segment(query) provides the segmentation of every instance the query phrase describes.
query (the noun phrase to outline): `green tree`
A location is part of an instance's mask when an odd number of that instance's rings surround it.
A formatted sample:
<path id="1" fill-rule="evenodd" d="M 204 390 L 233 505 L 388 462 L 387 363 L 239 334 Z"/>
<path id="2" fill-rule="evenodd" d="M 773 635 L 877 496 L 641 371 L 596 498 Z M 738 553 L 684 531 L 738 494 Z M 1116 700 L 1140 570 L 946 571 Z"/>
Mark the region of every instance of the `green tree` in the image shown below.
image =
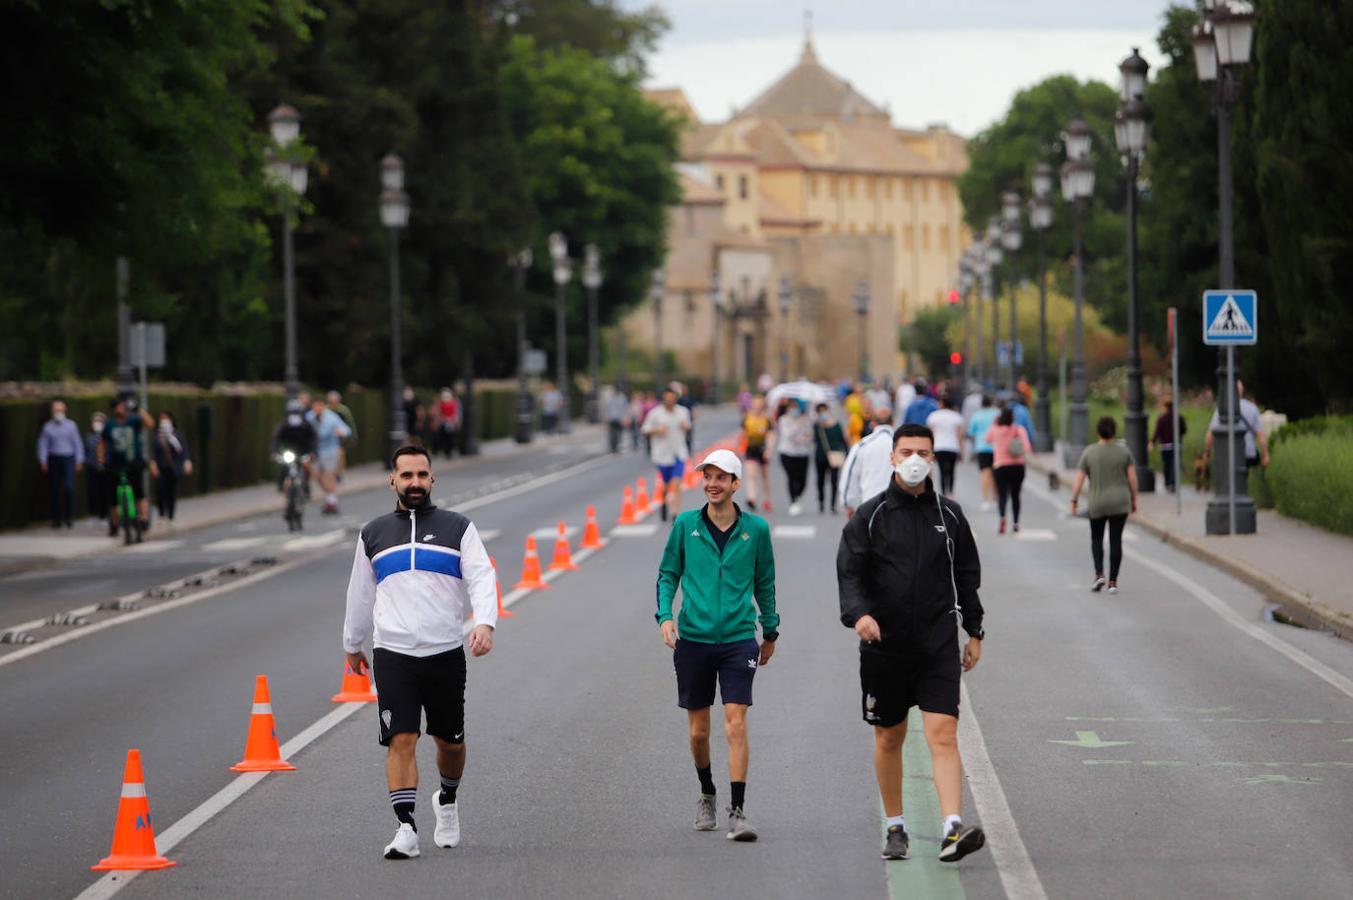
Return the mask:
<path id="1" fill-rule="evenodd" d="M 646 73 L 646 59 L 656 48 L 657 40 L 671 25 L 666 13 L 657 5 L 631 11 L 622 10 L 614 0 L 489 0 L 489 10 L 505 37 L 516 36 L 530 37 L 541 50 L 573 48 L 615 64 L 619 68 L 641 76 Z"/>
<path id="2" fill-rule="evenodd" d="M 957 348 L 951 343 L 948 333 L 954 324 L 960 321 L 960 314 L 956 307 L 945 304 L 940 306 L 931 306 L 918 311 L 912 321 L 900 329 L 899 349 L 920 359 L 925 370 L 932 376 L 937 377 L 946 372 L 949 365 L 949 357 L 952 350 L 961 348 L 961 337 Z"/>

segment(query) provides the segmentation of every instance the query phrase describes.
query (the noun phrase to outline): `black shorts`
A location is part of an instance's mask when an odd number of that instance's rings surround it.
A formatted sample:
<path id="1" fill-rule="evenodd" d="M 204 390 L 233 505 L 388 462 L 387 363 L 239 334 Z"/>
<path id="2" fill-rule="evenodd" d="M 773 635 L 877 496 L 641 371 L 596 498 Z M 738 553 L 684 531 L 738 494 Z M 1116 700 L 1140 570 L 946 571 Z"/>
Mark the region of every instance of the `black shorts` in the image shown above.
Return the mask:
<path id="1" fill-rule="evenodd" d="M 982 452 L 980 451 L 976 453 L 976 459 L 979 469 L 984 470 L 993 468 L 994 462 L 994 451 Z"/>
<path id="2" fill-rule="evenodd" d="M 749 446 L 745 451 L 743 455 L 744 460 L 750 462 L 756 462 L 764 466 L 767 465 L 766 449 L 764 445 L 755 447 Z"/>
<path id="3" fill-rule="evenodd" d="M 673 658 L 678 684 L 678 704 L 682 709 L 695 710 L 708 708 L 714 703 L 716 680 L 723 702 L 752 706 L 752 687 L 759 660 L 760 646 L 754 638 L 729 643 L 711 644 L 678 639 Z"/>
<path id="4" fill-rule="evenodd" d="M 945 652 L 938 656 L 927 654 L 922 651 L 902 651 L 863 643 L 860 648 L 860 672 L 862 691 L 862 717 L 867 724 L 883 727 L 893 727 L 904 721 L 910 708 L 916 705 L 926 712 L 958 716 L 959 708 L 961 666 L 956 645 L 952 653 Z"/>
<path id="5" fill-rule="evenodd" d="M 425 657 L 415 657 L 380 648 L 372 650 L 372 667 L 378 699 L 380 744 L 387 747 L 395 734 L 408 733 L 419 734 L 422 714 L 426 712 L 428 734 L 455 744 L 464 743 L 464 710 L 466 675 L 465 648 L 459 647 L 449 651 Z"/>
<path id="6" fill-rule="evenodd" d="M 130 462 L 121 468 L 110 469 L 105 475 L 105 481 L 108 503 L 115 508 L 117 500 L 117 491 L 121 481 L 121 474 L 125 472 L 128 483 L 131 488 L 134 499 L 138 502 L 144 498 L 143 474 L 146 466 L 144 462 Z"/>

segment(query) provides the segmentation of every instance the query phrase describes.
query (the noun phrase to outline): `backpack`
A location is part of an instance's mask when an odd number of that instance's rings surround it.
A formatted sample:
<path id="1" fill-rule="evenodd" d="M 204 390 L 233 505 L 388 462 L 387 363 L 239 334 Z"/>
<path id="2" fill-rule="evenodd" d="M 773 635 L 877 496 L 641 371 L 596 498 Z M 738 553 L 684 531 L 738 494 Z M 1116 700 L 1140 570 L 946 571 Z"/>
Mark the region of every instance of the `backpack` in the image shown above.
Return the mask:
<path id="1" fill-rule="evenodd" d="M 1017 430 L 1014 435 L 1009 439 L 1006 445 L 1006 453 L 1013 458 L 1020 459 L 1024 457 L 1026 450 L 1024 443 Z"/>

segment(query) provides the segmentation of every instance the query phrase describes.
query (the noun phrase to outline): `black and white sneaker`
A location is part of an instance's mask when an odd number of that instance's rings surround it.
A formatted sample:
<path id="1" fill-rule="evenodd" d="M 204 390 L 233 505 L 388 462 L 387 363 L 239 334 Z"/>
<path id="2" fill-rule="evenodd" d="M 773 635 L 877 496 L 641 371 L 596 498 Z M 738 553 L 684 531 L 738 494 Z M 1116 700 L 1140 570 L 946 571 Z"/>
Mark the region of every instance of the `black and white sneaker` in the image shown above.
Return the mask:
<path id="1" fill-rule="evenodd" d="M 1097 576 L 1090 587 L 1090 592 L 1099 592 L 1105 587 L 1106 581 L 1102 576 Z"/>
<path id="2" fill-rule="evenodd" d="M 909 858 L 909 838 L 903 826 L 896 825 L 888 827 L 885 844 L 881 855 L 884 860 L 905 860 Z"/>
<path id="3" fill-rule="evenodd" d="M 981 828 L 975 826 L 965 827 L 960 823 L 954 826 L 946 835 L 942 843 L 938 858 L 944 862 L 957 862 L 965 856 L 982 848 L 985 843 L 985 835 Z"/>
<path id="4" fill-rule="evenodd" d="M 730 807 L 728 811 L 729 819 L 726 839 L 738 842 L 753 842 L 757 840 L 757 833 L 747 820 L 742 807 Z"/>

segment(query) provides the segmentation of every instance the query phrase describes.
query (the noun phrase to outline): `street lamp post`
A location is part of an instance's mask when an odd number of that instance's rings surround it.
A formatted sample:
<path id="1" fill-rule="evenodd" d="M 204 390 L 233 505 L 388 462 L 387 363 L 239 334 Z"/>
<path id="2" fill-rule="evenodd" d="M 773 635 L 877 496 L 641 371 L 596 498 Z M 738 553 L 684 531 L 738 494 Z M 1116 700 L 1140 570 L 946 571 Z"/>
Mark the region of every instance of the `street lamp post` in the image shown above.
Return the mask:
<path id="1" fill-rule="evenodd" d="M 859 376 L 862 383 L 868 380 L 870 373 L 870 369 L 868 349 L 868 316 L 870 304 L 870 296 L 869 287 L 866 281 L 860 279 L 853 294 L 854 307 L 859 319 Z"/>
<path id="2" fill-rule="evenodd" d="M 1017 253 L 1022 244 L 1022 232 L 1020 224 L 1021 201 L 1018 192 L 1011 191 L 1004 194 L 1002 200 L 1002 212 L 1003 224 L 1001 239 L 1004 250 L 1008 251 L 1007 274 L 1009 297 L 1009 335 L 1007 359 L 1007 386 L 1010 391 L 1016 391 L 1017 368 L 1016 363 L 1017 326 L 1016 277 L 1016 261 Z"/>
<path id="3" fill-rule="evenodd" d="M 404 177 L 403 160 L 393 152 L 382 159 L 380 174 L 382 189 L 379 199 L 380 218 L 390 235 L 390 339 L 391 343 L 390 430 L 388 435 L 391 454 L 405 443 L 407 437 L 402 404 L 401 298 L 400 283 L 399 232 L 408 225 L 410 213 L 410 199 L 403 189 Z"/>
<path id="4" fill-rule="evenodd" d="M 966 392 L 971 381 L 972 365 L 970 354 L 971 349 L 970 300 L 974 283 L 970 255 L 965 252 L 959 259 L 959 291 L 962 305 L 960 310 L 963 322 L 962 357 L 961 379 Z"/>
<path id="5" fill-rule="evenodd" d="M 1195 29 L 1192 39 L 1198 80 L 1215 83 L 1214 107 L 1217 113 L 1219 185 L 1219 289 L 1234 288 L 1231 146 L 1231 108 L 1235 101 L 1239 69 L 1249 63 L 1256 15 L 1249 4 L 1215 0 L 1205 0 L 1205 22 Z M 1234 347 L 1219 350 L 1217 427 L 1213 429 L 1213 497 L 1209 499 L 1205 520 L 1206 534 L 1247 534 L 1256 532 L 1256 509 L 1248 491 L 1243 449 L 1244 427 L 1235 413 L 1239 406 L 1234 371 Z"/>
<path id="6" fill-rule="evenodd" d="M 979 240 L 972 245 L 973 258 L 972 263 L 975 280 L 973 293 L 974 297 L 973 319 L 974 323 L 974 342 L 976 362 L 976 379 L 985 390 L 987 379 L 981 305 L 984 296 L 989 289 L 989 280 L 990 266 L 987 260 L 987 246 L 984 240 Z"/>
<path id="7" fill-rule="evenodd" d="M 1052 223 L 1053 209 L 1051 199 L 1053 172 L 1051 164 L 1041 163 L 1035 167 L 1033 177 L 1034 197 L 1031 202 L 1030 223 L 1037 235 L 1038 275 L 1039 283 L 1039 362 L 1036 381 L 1038 395 L 1034 405 L 1035 445 L 1037 452 L 1051 452 L 1054 446 L 1051 426 L 1049 393 L 1047 379 L 1047 326 L 1046 305 L 1047 301 L 1046 280 L 1045 236 Z"/>
<path id="8" fill-rule="evenodd" d="M 599 390 L 598 290 L 602 283 L 599 251 L 595 243 L 588 243 L 584 249 L 584 268 L 582 280 L 587 293 L 588 307 L 588 350 L 590 383 L 587 404 L 587 416 L 589 423 L 595 424 L 600 421 Z"/>
<path id="9" fill-rule="evenodd" d="M 1076 119 L 1068 124 L 1065 135 L 1068 160 L 1062 167 L 1061 176 L 1063 198 L 1073 203 L 1074 213 L 1074 301 L 1075 305 L 1073 355 L 1070 366 L 1071 384 L 1071 397 L 1068 405 L 1067 430 L 1063 461 L 1066 468 L 1075 468 L 1089 439 L 1089 416 L 1084 351 L 1083 309 L 1084 301 L 1083 218 L 1084 204 L 1093 194 L 1095 170 L 1089 159 L 1091 131 L 1083 120 Z"/>
<path id="10" fill-rule="evenodd" d="M 778 306 L 780 318 L 780 379 L 781 383 L 787 382 L 789 378 L 789 318 L 792 295 L 792 285 L 789 277 L 786 273 L 780 277 L 778 292 Z"/>
<path id="11" fill-rule="evenodd" d="M 533 263 L 533 251 L 528 245 L 508 259 L 514 275 L 514 287 L 518 308 L 516 316 L 517 372 L 517 389 L 515 401 L 515 422 L 514 441 L 519 444 L 529 444 L 532 439 L 534 420 L 533 403 L 526 366 L 527 345 L 526 316 L 523 297 L 526 273 Z"/>
<path id="12" fill-rule="evenodd" d="M 652 274 L 650 293 L 653 302 L 654 318 L 654 337 L 655 359 L 654 365 L 655 387 L 663 385 L 666 377 L 662 327 L 663 319 L 663 301 L 665 293 L 665 273 L 660 269 L 655 269 Z"/>
<path id="13" fill-rule="evenodd" d="M 1134 47 L 1132 54 L 1120 64 L 1122 105 L 1115 116 L 1115 134 L 1117 147 L 1127 160 L 1126 197 L 1127 217 L 1128 315 L 1127 409 L 1124 417 L 1126 441 L 1135 463 L 1139 492 L 1154 493 L 1154 476 L 1147 453 L 1147 417 L 1145 412 L 1140 345 L 1140 304 L 1138 292 L 1137 248 L 1138 172 L 1147 147 L 1151 114 L 1143 99 L 1149 66 Z"/>
<path id="14" fill-rule="evenodd" d="M 285 358 L 284 369 L 285 390 L 289 400 L 296 397 L 299 391 L 295 297 L 292 212 L 294 207 L 293 195 L 302 196 L 307 187 L 308 171 L 304 163 L 296 164 L 282 156 L 268 153 L 269 173 L 275 185 L 279 186 L 282 196 L 283 241 Z M 285 153 L 300 137 L 300 115 L 293 107 L 283 104 L 274 109 L 267 117 L 273 142 Z"/>
<path id="15" fill-rule="evenodd" d="M 986 234 L 987 258 L 989 265 L 989 287 L 987 296 L 991 304 L 991 321 L 992 333 L 991 337 L 992 357 L 991 379 L 994 384 L 999 384 L 1001 374 L 999 356 L 1000 339 L 999 304 L 999 290 L 996 283 L 999 273 L 999 268 L 1004 256 L 1001 241 L 1003 229 L 998 215 L 989 218 Z"/>
<path id="16" fill-rule="evenodd" d="M 709 289 L 711 298 L 712 322 L 712 383 L 710 393 L 710 404 L 717 405 L 720 401 L 720 382 L 722 377 L 720 357 L 720 323 L 724 299 L 721 287 L 719 273 L 717 269 L 711 272 Z"/>
<path id="17" fill-rule="evenodd" d="M 548 238 L 553 265 L 553 276 L 556 287 L 556 389 L 562 393 L 563 403 L 559 424 L 560 433 L 567 434 L 571 431 L 571 399 L 572 393 L 568 380 L 566 322 L 565 317 L 566 288 L 571 279 L 572 267 L 568 254 L 567 241 L 561 232 L 552 232 Z"/>

